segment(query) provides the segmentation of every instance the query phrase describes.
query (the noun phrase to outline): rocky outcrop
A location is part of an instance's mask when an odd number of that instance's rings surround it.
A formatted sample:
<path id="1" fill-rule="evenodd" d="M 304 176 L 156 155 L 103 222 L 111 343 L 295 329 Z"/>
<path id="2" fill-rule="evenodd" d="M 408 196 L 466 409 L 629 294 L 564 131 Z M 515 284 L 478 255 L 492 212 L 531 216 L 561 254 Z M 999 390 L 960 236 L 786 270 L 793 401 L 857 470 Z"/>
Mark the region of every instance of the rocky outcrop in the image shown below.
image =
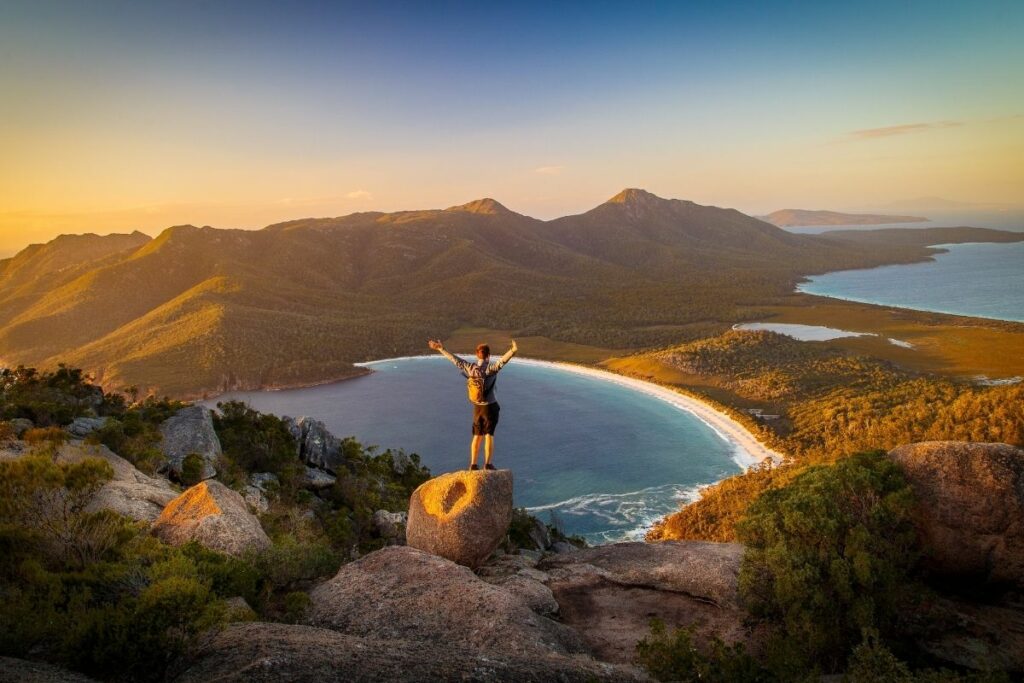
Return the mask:
<path id="1" fill-rule="evenodd" d="M 113 477 L 97 493 L 89 505 L 89 511 L 107 509 L 135 520 L 150 523 L 157 519 L 167 504 L 179 494 L 166 479 L 155 477 L 150 477 L 137 470 L 131 463 L 112 452 L 105 446 L 71 442 L 62 445 L 56 454 L 57 463 L 75 463 L 90 458 L 96 458 L 106 461 L 113 470 Z M 13 459 L 30 453 L 31 449 L 23 448 L 20 442 L 16 442 L 0 453 L 0 459 Z"/>
<path id="2" fill-rule="evenodd" d="M 372 553 L 341 568 L 336 577 L 312 590 L 308 619 L 311 624 L 358 636 L 435 643 L 459 644 L 457 649 L 469 648 L 517 655 L 554 653 L 565 654 L 585 651 L 576 631 L 535 613 L 518 594 L 483 581 L 468 569 L 443 558 L 405 546 L 392 546 Z"/>
<path id="3" fill-rule="evenodd" d="M 378 535 L 390 543 L 405 544 L 406 535 L 407 513 L 403 512 L 390 512 L 386 510 L 376 510 L 373 516 L 373 522 L 374 528 Z"/>
<path id="4" fill-rule="evenodd" d="M 94 683 L 94 679 L 78 673 L 50 664 L 6 657 L 0 657 L 0 683 Z"/>
<path id="5" fill-rule="evenodd" d="M 283 419 L 296 441 L 297 447 L 297 455 L 301 461 L 310 466 L 336 473 L 344 463 L 344 459 L 341 447 L 341 440 L 331 434 L 324 423 L 309 417 L 304 416 L 297 418 L 285 417 Z"/>
<path id="6" fill-rule="evenodd" d="M 979 671 L 1005 671 L 1013 673 L 1024 673 L 1024 605 L 989 605 L 931 594 L 908 616 L 904 616 L 904 628 L 922 651 L 947 663 Z"/>
<path id="7" fill-rule="evenodd" d="M 300 478 L 300 483 L 302 487 L 313 491 L 320 491 L 329 488 L 334 485 L 336 481 L 336 477 L 323 470 L 312 467 L 306 466 Z"/>
<path id="8" fill-rule="evenodd" d="M 417 488 L 411 496 L 406 534 L 409 545 L 472 568 L 479 566 L 496 549 L 507 533 L 511 521 L 513 500 L 513 478 L 510 470 L 453 472 L 431 479 Z"/>
<path id="9" fill-rule="evenodd" d="M 244 488 L 241 493 L 250 510 L 256 514 L 261 514 L 268 511 L 270 503 L 270 497 L 278 491 L 280 484 L 279 479 L 274 473 L 254 473 L 249 476 L 249 482 Z"/>
<path id="10" fill-rule="evenodd" d="M 66 430 L 72 437 L 81 439 L 98 430 L 103 428 L 107 423 L 109 418 L 105 417 L 77 417 L 71 424 L 66 427 Z"/>
<path id="11" fill-rule="evenodd" d="M 11 426 L 11 427 L 16 437 L 20 439 L 24 434 L 27 431 L 34 428 L 34 423 L 30 420 L 26 418 L 16 418 L 9 421 Z"/>
<path id="12" fill-rule="evenodd" d="M 200 405 L 191 405 L 180 410 L 160 426 L 162 438 L 161 448 L 166 460 L 161 470 L 180 479 L 185 458 L 191 454 L 198 454 L 203 460 L 202 480 L 216 477 L 216 468 L 222 454 L 221 444 L 214 428 L 211 411 Z"/>
<path id="13" fill-rule="evenodd" d="M 888 455 L 900 465 L 918 500 L 917 521 L 926 553 L 926 563 L 936 573 L 957 576 L 976 576 L 996 582 L 1008 582 L 1024 588 L 1024 451 L 1005 444 L 952 442 L 924 442 L 897 447 Z"/>
<path id="14" fill-rule="evenodd" d="M 231 624 L 207 639 L 174 679 L 174 683 L 238 682 L 269 683 L 285 680 L 295 683 L 418 683 L 422 681 L 482 681 L 535 683 L 560 682 L 567 683 L 644 681 L 648 679 L 634 669 L 603 664 L 588 658 L 548 654 L 519 655 L 513 651 L 484 652 L 441 637 L 431 640 L 384 640 L 372 637 L 341 633 L 311 626 L 270 623 Z"/>
<path id="15" fill-rule="evenodd" d="M 245 502 L 241 495 L 216 481 L 206 481 L 193 486 L 169 503 L 153 526 L 154 533 L 167 543 L 178 545 L 194 541 L 208 548 L 237 556 L 249 550 L 261 550 L 270 546 L 270 541 L 257 519 L 248 512 Z"/>
<path id="16" fill-rule="evenodd" d="M 698 643 L 717 637 L 728 643 L 743 642 L 755 653 L 758 649 L 759 638 L 744 627 L 745 612 L 738 603 L 737 580 L 743 549 L 739 544 L 683 541 L 655 543 L 622 543 L 551 556 L 541 561 L 536 568 L 548 576 L 544 580 L 558 604 L 561 622 L 575 629 L 598 658 L 606 661 L 627 663 L 633 660 L 636 642 L 648 634 L 651 618 L 661 618 L 669 627 L 694 626 Z"/>

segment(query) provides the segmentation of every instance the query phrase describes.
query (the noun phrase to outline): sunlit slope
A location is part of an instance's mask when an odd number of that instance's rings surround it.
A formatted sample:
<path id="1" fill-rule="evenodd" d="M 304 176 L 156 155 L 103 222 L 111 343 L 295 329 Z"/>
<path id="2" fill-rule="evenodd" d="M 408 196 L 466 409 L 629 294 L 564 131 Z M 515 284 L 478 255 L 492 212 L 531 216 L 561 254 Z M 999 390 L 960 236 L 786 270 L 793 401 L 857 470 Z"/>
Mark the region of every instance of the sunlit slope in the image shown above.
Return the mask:
<path id="1" fill-rule="evenodd" d="M 48 243 L 31 245 L 13 257 L 0 261 L 0 324 L 6 324 L 17 313 L 34 304 L 40 296 L 88 272 L 120 258 L 147 243 L 151 238 L 139 232 L 129 234 L 113 234 L 102 237 L 94 234 L 78 235 L 62 235 Z"/>
<path id="2" fill-rule="evenodd" d="M 712 322 L 727 323 L 746 316 L 751 305 L 772 303 L 788 295 L 802 274 L 921 258 L 922 247 L 865 245 L 790 234 L 739 212 L 661 198 L 632 189 L 587 213 L 546 222 L 520 215 L 489 198 L 442 210 L 355 214 L 338 218 L 296 220 L 251 231 L 175 226 L 152 240 L 136 235 L 91 245 L 90 259 L 54 256 L 69 252 L 59 240 L 8 260 L 0 273 L 0 359 L 8 363 L 50 364 L 68 360 L 102 376 L 106 384 L 134 384 L 179 394 L 321 381 L 353 372 L 352 362 L 422 350 L 424 340 L 467 327 L 513 330 L 520 335 L 607 348 L 635 348 L 677 341 Z"/>

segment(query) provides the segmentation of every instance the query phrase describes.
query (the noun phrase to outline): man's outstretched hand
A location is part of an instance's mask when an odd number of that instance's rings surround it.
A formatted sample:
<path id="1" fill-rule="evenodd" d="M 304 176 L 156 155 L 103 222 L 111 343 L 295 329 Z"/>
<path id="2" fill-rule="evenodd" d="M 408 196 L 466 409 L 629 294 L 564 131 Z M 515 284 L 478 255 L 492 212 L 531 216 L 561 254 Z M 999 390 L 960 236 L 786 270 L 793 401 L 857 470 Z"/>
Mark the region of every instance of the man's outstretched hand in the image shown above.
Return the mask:
<path id="1" fill-rule="evenodd" d="M 428 340 L 428 346 L 433 350 L 438 351 L 442 349 L 444 344 L 439 340 Z"/>
<path id="2" fill-rule="evenodd" d="M 518 347 L 515 341 L 516 340 L 511 340 L 511 341 L 510 349 L 514 352 L 518 351 Z"/>

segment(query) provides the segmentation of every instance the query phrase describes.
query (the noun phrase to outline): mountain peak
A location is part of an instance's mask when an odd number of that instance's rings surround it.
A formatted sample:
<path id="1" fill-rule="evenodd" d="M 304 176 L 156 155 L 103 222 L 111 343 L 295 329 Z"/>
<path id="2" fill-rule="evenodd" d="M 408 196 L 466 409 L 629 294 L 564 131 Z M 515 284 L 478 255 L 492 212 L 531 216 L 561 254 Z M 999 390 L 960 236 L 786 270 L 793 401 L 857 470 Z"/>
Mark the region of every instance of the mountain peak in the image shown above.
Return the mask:
<path id="1" fill-rule="evenodd" d="M 488 215 L 505 214 L 511 213 L 508 209 L 494 199 L 488 198 L 481 198 L 465 204 L 451 207 L 446 210 L 451 211 L 459 211 L 477 214 L 484 214 Z"/>
<path id="2" fill-rule="evenodd" d="M 637 205 L 648 204 L 658 201 L 667 201 L 655 195 L 642 189 L 634 188 L 628 188 L 623 190 L 610 199 L 605 203 L 612 204 L 616 204 Z"/>

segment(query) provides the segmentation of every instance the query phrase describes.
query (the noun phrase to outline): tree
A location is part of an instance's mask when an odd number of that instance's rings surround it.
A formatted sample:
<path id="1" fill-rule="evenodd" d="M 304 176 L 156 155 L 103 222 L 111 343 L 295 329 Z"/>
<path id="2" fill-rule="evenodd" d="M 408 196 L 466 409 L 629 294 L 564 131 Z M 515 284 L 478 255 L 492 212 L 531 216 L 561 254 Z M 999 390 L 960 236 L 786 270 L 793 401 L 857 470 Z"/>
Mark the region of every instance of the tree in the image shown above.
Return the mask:
<path id="1" fill-rule="evenodd" d="M 811 467 L 785 486 L 765 493 L 752 505 L 737 531 L 747 547 L 740 573 L 740 590 L 754 614 L 776 622 L 782 630 L 779 646 L 797 661 L 822 664 L 829 670 L 839 670 L 851 648 L 860 642 L 862 629 L 875 628 L 883 635 L 891 631 L 901 601 L 913 593 L 911 573 L 918 557 L 917 535 L 912 522 L 912 492 L 898 467 L 880 451 L 851 456 L 835 464 Z"/>

